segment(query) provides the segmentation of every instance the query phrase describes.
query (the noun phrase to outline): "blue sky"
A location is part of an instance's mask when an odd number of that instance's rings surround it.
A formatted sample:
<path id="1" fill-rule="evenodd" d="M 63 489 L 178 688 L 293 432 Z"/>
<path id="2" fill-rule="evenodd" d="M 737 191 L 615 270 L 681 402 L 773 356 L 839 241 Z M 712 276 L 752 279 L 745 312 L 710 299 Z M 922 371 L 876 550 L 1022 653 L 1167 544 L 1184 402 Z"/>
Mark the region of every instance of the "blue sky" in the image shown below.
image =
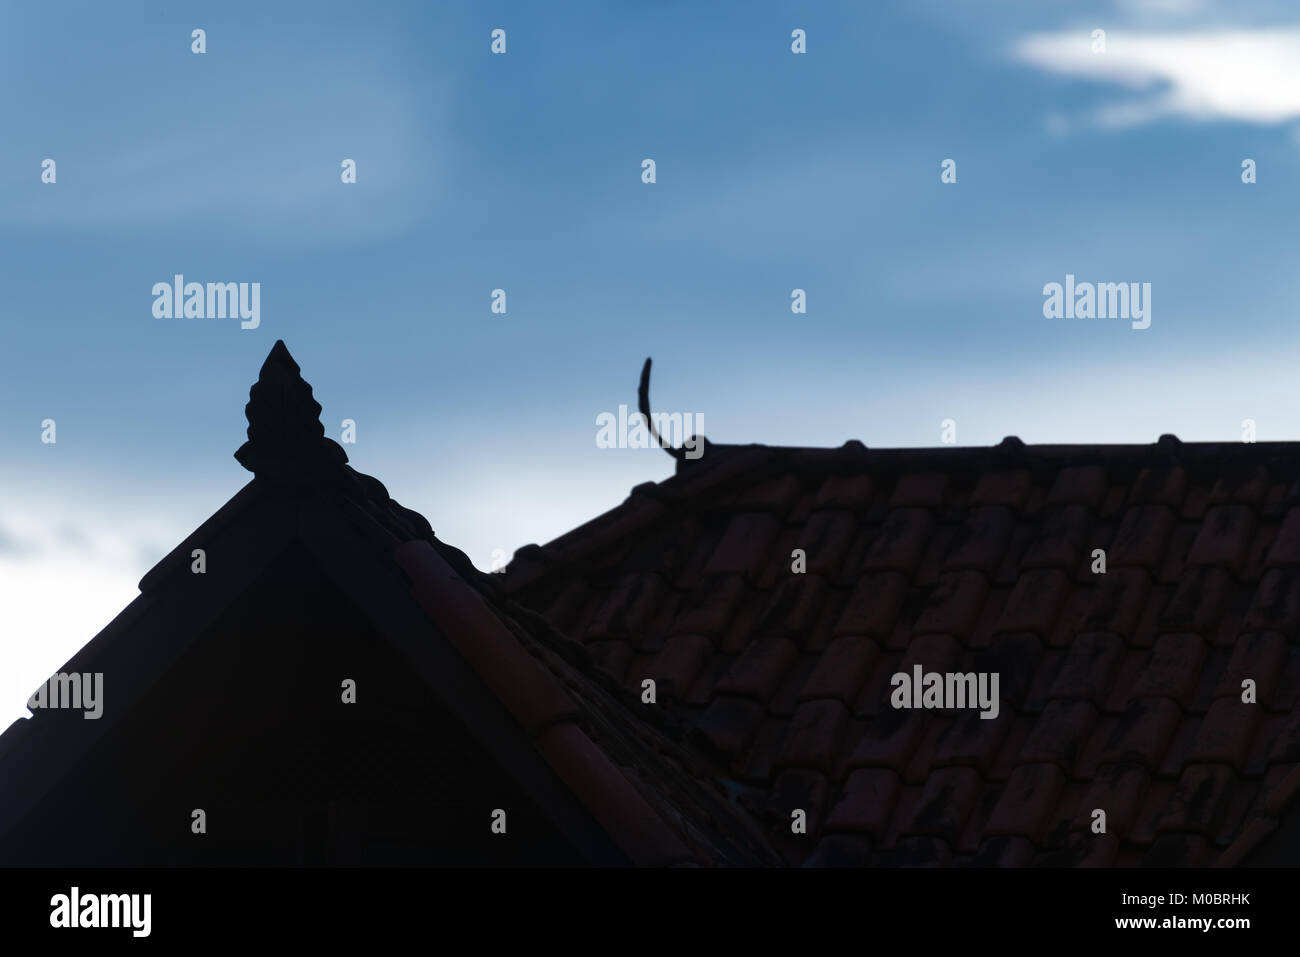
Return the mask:
<path id="1" fill-rule="evenodd" d="M 10 7 L 0 37 L 0 75 L 7 89 L 0 154 L 0 229 L 5 279 L 0 334 L 0 722 L 25 713 L 25 696 L 134 597 L 139 576 L 249 479 L 231 455 L 244 439 L 246 393 L 273 341 L 283 338 L 315 388 L 331 435 L 347 417 L 358 423 L 350 458 L 484 568 L 526 542 L 549 540 L 620 502 L 635 483 L 669 476 L 672 461 L 658 450 L 596 448 L 596 415 L 633 403 L 641 360 L 653 355 L 655 408 L 699 414 L 713 442 L 932 447 L 950 417 L 960 445 L 991 445 L 1010 433 L 1032 442 L 1150 442 L 1169 431 L 1187 440 L 1239 440 L 1241 419 L 1256 419 L 1259 440 L 1297 439 L 1294 206 L 1300 193 L 1300 16 L 1281 4 L 1177 0 L 1077 3 L 589 3 L 43 4 Z M 1152 324 L 1043 318 L 1043 286 L 1070 273 L 1082 281 L 1152 283 Z M 178 273 L 194 281 L 261 282 L 261 324 L 153 317 L 151 286 Z M 807 290 L 808 314 L 791 314 L 791 289 Z M 507 290 L 507 315 L 489 311 L 492 289 Z M 507 54 L 489 52 L 492 29 L 507 30 Z M 342 159 L 357 161 L 357 184 L 340 183 Z M 790 52 L 792 29 L 807 31 L 807 54 Z M 1256 160 L 1258 183 L 1241 183 L 1241 160 Z M 43 419 L 57 421 L 57 444 L 40 442 Z M 207 53 L 191 53 L 192 29 L 206 30 Z M 957 183 L 939 182 L 945 158 L 957 161 Z M 57 183 L 40 182 L 44 158 L 57 161 Z M 657 183 L 640 181 L 645 157 L 656 160 Z M 1106 52 L 1090 49 L 1096 28 L 1107 30 Z"/>

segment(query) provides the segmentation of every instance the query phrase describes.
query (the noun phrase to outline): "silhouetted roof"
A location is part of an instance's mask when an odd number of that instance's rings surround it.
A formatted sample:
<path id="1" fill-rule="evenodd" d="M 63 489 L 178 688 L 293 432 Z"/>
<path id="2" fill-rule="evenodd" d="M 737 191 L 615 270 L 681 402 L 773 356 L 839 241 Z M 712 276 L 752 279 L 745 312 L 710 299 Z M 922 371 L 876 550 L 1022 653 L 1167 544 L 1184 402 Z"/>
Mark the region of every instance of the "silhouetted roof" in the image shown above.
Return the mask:
<path id="1" fill-rule="evenodd" d="M 781 862 L 743 811 L 735 807 L 667 715 L 645 716 L 637 699 L 593 667 L 584 649 L 557 632 L 548 622 L 502 595 L 493 577 L 478 572 L 460 551 L 438 540 L 423 516 L 394 502 L 381 482 L 350 467 L 343 448 L 324 436 L 319 406 L 284 344 L 277 341 L 250 392 L 248 440 L 235 455 L 256 477 L 140 580 L 141 595 L 64 666 L 62 672 L 114 672 L 113 700 L 100 721 L 68 720 L 66 713 L 43 711 L 14 723 L 0 739 L 0 835 L 85 758 L 94 744 L 163 675 L 201 628 L 254 582 L 262 569 L 291 542 L 304 545 L 326 573 L 392 641 L 400 654 L 507 769 L 514 763 L 502 732 L 486 720 L 475 689 L 482 686 L 504 706 L 533 747 L 630 862 L 641 864 L 768 864 Z M 189 573 L 195 547 L 213 555 L 208 575 Z M 460 678 L 446 646 L 451 645 L 482 684 Z"/>
<path id="2" fill-rule="evenodd" d="M 1300 787 L 1300 654 L 1300 443 L 1185 443 L 1165 435 L 1154 445 L 1028 446 L 1012 437 L 995 447 L 875 450 L 854 441 L 835 449 L 711 445 L 698 461 L 681 460 L 672 479 L 637 486 L 624 504 L 546 545 L 521 548 L 505 575 L 510 594 L 582 642 L 609 673 L 630 688 L 657 678 L 664 707 L 692 729 L 692 740 L 727 768 L 735 787 L 790 862 L 857 864 L 1237 864 L 1270 833 Z M 969 712 L 892 709 L 890 676 L 918 664 L 928 671 L 999 672 L 1002 713 L 992 721 Z M 790 813 L 808 811 L 808 835 L 791 834 Z M 1242 703 L 1244 678 L 1257 682 L 1258 704 Z M 1092 834 L 1093 809 L 1106 811 L 1107 834 Z M 793 550 L 806 551 L 806 574 L 792 572 Z M 1094 548 L 1106 552 L 1106 573 L 1092 572 Z"/>

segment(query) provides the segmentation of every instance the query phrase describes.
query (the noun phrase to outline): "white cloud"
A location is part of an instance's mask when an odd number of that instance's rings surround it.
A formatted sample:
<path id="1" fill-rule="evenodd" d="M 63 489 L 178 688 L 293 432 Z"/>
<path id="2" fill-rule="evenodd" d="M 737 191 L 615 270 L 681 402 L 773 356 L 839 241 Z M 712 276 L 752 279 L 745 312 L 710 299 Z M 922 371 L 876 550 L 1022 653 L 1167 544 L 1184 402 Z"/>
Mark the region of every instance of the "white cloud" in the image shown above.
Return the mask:
<path id="1" fill-rule="evenodd" d="M 1300 29 L 1220 29 L 1181 33 L 1129 33 L 1119 29 L 1108 30 L 1105 52 L 1093 52 L 1090 30 L 1026 36 L 1015 46 L 1014 57 L 1020 61 L 1051 73 L 1120 85 L 1138 94 L 1100 108 L 1091 117 L 1096 124 L 1109 129 L 1130 128 L 1171 116 L 1201 121 L 1238 121 L 1264 125 L 1284 124 L 1300 116 Z"/>
<path id="2" fill-rule="evenodd" d="M 68 508 L 46 498 L 21 495 L 22 508 L 0 514 L 0 523 L 23 548 L 0 551 L 0 733 L 14 720 L 29 715 L 25 703 L 29 695 L 138 596 L 138 580 L 167 550 L 143 546 L 143 541 L 179 542 L 183 536 L 175 522 L 157 518 L 143 510 L 101 516 L 87 508 Z"/>

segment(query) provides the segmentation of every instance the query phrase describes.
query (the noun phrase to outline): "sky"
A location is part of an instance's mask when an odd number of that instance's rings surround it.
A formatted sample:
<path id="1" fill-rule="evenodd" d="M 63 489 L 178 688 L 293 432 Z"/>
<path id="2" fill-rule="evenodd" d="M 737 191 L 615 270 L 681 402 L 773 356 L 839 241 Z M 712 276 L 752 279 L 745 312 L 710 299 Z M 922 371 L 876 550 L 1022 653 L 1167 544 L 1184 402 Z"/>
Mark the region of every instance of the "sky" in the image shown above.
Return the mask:
<path id="1" fill-rule="evenodd" d="M 949 418 L 958 444 L 1097 442 L 1238 441 L 1249 417 L 1261 441 L 1299 439 L 1294 208 L 1300 195 L 1300 9 L 1252 0 L 789 2 L 344 3 L 50 3 L 8 6 L 0 36 L 0 124 L 0 727 L 27 714 L 26 697 L 138 595 L 138 579 L 250 478 L 232 456 L 245 437 L 247 392 L 273 342 L 283 338 L 321 402 L 328 435 L 357 423 L 348 457 L 486 571 L 526 542 L 546 542 L 619 504 L 635 484 L 668 478 L 674 462 L 659 449 L 599 447 L 597 417 L 634 404 L 641 361 L 654 356 L 653 408 L 691 414 L 712 442 L 816 446 L 935 447 Z M 1151 283 L 1149 329 L 1118 319 L 1046 318 L 1044 285 L 1077 281 Z M 155 316 L 154 285 L 185 281 L 260 283 L 260 322 Z M 792 312 L 793 290 L 804 289 L 806 313 Z M 506 291 L 505 314 L 492 311 L 494 289 Z"/>

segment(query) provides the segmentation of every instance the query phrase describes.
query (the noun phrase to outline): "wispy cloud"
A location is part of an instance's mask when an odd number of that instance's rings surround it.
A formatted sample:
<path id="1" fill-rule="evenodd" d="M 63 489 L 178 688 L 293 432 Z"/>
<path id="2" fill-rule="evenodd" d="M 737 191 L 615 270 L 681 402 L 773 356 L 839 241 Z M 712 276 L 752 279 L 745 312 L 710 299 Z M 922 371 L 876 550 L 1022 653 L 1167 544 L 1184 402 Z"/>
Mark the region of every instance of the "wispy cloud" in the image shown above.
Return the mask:
<path id="1" fill-rule="evenodd" d="M 1129 33 L 1117 28 L 1107 32 L 1105 52 L 1094 52 L 1090 30 L 1029 35 L 1017 42 L 1012 55 L 1019 61 L 1051 73 L 1121 86 L 1132 92 L 1126 98 L 1101 106 L 1087 118 L 1088 122 L 1109 129 L 1129 128 L 1172 117 L 1201 121 L 1235 121 L 1263 125 L 1284 125 L 1300 116 L 1300 28 L 1234 29 L 1225 28 L 1181 33 Z M 1057 132 L 1065 129 L 1059 116 L 1052 121 Z"/>

